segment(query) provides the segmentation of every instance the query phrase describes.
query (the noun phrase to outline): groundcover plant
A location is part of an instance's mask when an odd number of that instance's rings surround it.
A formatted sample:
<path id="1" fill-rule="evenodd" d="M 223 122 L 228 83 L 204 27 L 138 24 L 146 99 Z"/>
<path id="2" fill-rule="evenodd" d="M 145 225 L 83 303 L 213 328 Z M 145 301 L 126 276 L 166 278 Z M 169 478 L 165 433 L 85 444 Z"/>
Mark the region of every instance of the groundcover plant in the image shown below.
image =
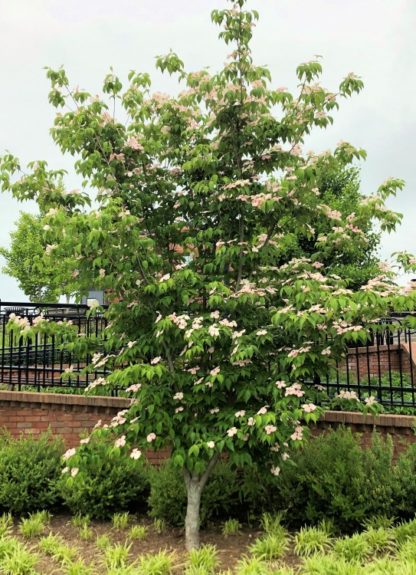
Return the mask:
<path id="1" fill-rule="evenodd" d="M 40 316 L 33 327 L 20 318 L 12 318 L 10 326 L 30 338 L 38 331 L 67 334 L 68 348 L 94 352 L 91 370 L 107 367 L 111 375 L 96 380 L 91 386 L 116 385 L 132 393 L 132 407 L 118 414 L 109 426 L 98 425 L 94 433 L 115 435 L 110 449 L 130 450 L 132 459 L 140 459 L 143 450 L 170 447 L 174 464 L 182 468 L 187 491 L 186 543 L 189 550 L 199 545 L 199 509 L 202 490 L 219 458 L 226 455 L 234 465 L 262 464 L 266 473 L 279 474 L 280 460 L 288 458 L 288 449 L 301 444 L 305 425 L 320 415 L 305 382 L 326 371 L 348 341 L 366 339 L 366 324 L 390 311 L 414 308 L 415 297 L 396 288 L 385 270 L 358 289 L 351 289 L 322 263 L 354 250 L 366 250 L 368 222 L 376 221 L 382 230 L 393 230 L 401 217 L 385 207 L 385 200 L 404 186 L 400 179 L 386 180 L 372 196 L 363 197 L 353 213 L 342 213 L 321 202 L 319 184 L 327 171 L 343 169 L 366 154 L 343 141 L 334 150 L 319 154 L 303 151 L 304 139 L 314 127 L 323 128 L 331 124 L 340 101 L 361 90 L 362 80 L 350 73 L 334 92 L 320 85 L 321 65 L 317 59 L 298 66 L 299 89 L 295 95 L 273 83 L 268 68 L 254 65 L 249 44 L 258 14 L 245 8 L 246 0 L 238 0 L 212 13 L 212 21 L 221 27 L 220 37 L 231 50 L 224 68 L 212 75 L 206 70 L 188 73 L 175 53 L 157 59 L 157 68 L 178 78 L 184 89 L 176 96 L 152 92 L 149 75 L 131 71 L 126 88 L 112 70 L 104 80 L 102 98 L 71 87 L 63 69 L 46 71 L 51 84 L 50 103 L 58 109 L 51 135 L 63 152 L 74 156 L 74 171 L 83 178 L 83 190 L 66 190 L 63 171 L 48 169 L 46 162 L 33 162 L 23 171 L 17 158 L 8 153 L 0 159 L 0 185 L 20 200 L 35 199 L 39 205 L 46 248 L 44 257 L 49 266 L 58 261 L 57 273 L 64 269 L 66 290 L 82 294 L 92 285 L 107 291 L 111 301 L 104 349 L 94 337 L 76 337 L 70 323 L 52 324 Z M 79 448 L 65 455 L 68 481 L 82 481 L 79 463 L 91 447 L 85 438 Z M 308 237 L 310 257 L 299 257 L 298 238 Z"/>

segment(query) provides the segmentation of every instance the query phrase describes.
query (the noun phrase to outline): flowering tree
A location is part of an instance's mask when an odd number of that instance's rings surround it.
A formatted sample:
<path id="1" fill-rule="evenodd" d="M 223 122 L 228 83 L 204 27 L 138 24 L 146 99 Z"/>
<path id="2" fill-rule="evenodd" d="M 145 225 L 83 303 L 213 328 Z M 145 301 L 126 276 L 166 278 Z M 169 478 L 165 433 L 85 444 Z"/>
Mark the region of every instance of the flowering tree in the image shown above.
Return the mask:
<path id="1" fill-rule="evenodd" d="M 342 141 L 333 152 L 317 155 L 301 151 L 304 138 L 315 127 L 326 128 L 341 100 L 362 89 L 362 81 L 350 73 L 334 93 L 320 86 L 321 64 L 315 60 L 298 66 L 299 90 L 296 96 L 273 85 L 268 69 L 254 65 L 249 46 L 258 13 L 244 10 L 245 0 L 235 0 L 228 9 L 212 12 L 212 20 L 223 27 L 219 36 L 233 48 L 223 69 L 211 76 L 206 70 L 188 73 L 174 53 L 157 59 L 158 69 L 178 76 L 185 89 L 175 97 L 151 92 L 149 75 L 131 72 L 126 90 L 111 71 L 102 88 L 110 103 L 81 90 L 71 90 L 64 70 L 47 70 L 52 86 L 49 98 L 54 107 L 70 109 L 57 114 L 52 134 L 62 151 L 76 156 L 75 169 L 84 179 L 84 191 L 63 192 L 62 173 L 49 171 L 44 163 L 32 165 L 31 175 L 21 175 L 18 160 L 9 154 L 1 160 L 2 187 L 19 199 L 36 198 L 44 211 L 45 236 L 48 246 L 44 258 L 65 261 L 80 292 L 93 284 L 111 293 L 105 349 L 95 349 L 93 367 L 107 366 L 112 375 L 93 384 L 123 387 L 132 395 L 132 407 L 118 414 L 109 426 L 98 426 L 95 433 L 114 433 L 114 449 L 129 449 L 132 458 L 140 458 L 143 449 L 171 447 L 173 462 L 183 470 L 187 490 L 186 539 L 188 549 L 199 545 L 199 505 L 202 491 L 217 460 L 225 454 L 236 466 L 258 461 L 278 476 L 280 460 L 288 457 L 288 449 L 301 443 L 304 425 L 320 415 L 304 382 L 326 372 L 344 348 L 346 340 L 366 337 L 366 323 L 386 314 L 391 307 L 402 310 L 415 302 L 393 285 L 386 270 L 355 291 L 323 264 L 356 250 L 367 250 L 366 227 L 369 221 L 378 221 L 382 229 L 394 230 L 400 216 L 385 207 L 384 200 L 403 186 L 403 181 L 392 179 L 382 184 L 376 194 L 357 201 L 353 212 L 335 210 L 322 201 L 319 184 L 328 171 L 345 168 L 365 153 Z M 306 256 L 286 261 L 294 237 L 302 235 L 313 243 Z M 78 462 L 89 445 L 85 442 L 66 456 L 70 482 L 77 479 Z M 43 320 L 34 327 L 25 327 L 26 338 L 39 329 L 53 331 L 56 327 Z M 93 350 L 97 342 L 83 338 L 81 344 Z M 94 209 L 88 209 L 92 190 L 96 190 Z"/>

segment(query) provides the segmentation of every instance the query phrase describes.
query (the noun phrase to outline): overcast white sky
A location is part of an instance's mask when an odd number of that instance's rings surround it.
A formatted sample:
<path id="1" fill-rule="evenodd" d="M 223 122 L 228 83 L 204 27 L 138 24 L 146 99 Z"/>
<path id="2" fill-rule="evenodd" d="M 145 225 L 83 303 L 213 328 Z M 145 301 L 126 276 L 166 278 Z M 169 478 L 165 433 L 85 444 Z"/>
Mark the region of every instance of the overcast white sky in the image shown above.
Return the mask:
<path id="1" fill-rule="evenodd" d="M 261 15 L 253 44 L 256 62 L 270 66 L 275 86 L 296 87 L 295 69 L 297 64 L 319 54 L 323 56 L 324 84 L 329 88 L 336 88 L 341 78 L 352 71 L 363 77 L 366 86 L 363 93 L 344 103 L 333 127 L 323 132 L 316 132 L 308 146 L 317 150 L 330 148 L 342 139 L 367 149 L 368 159 L 362 166 L 362 188 L 365 193 L 372 193 L 387 176 L 396 176 L 406 179 L 406 189 L 390 206 L 404 213 L 403 224 L 398 232 L 384 238 L 382 253 L 384 258 L 396 250 L 416 251 L 415 153 L 416 123 L 416 40 L 416 1 L 410 0 L 250 0 L 249 6 L 258 9 Z M 229 50 L 217 39 L 217 29 L 210 23 L 210 10 L 225 6 L 225 0 L 68 0 L 0 0 L 0 155 L 7 149 L 25 161 L 45 159 L 54 167 L 71 168 L 70 160 L 60 156 L 49 135 L 54 113 L 47 100 L 48 88 L 43 67 L 64 65 L 72 83 L 95 93 L 99 93 L 102 80 L 111 65 L 123 80 L 130 69 L 153 72 L 155 56 L 173 50 L 179 54 L 189 69 L 221 66 Z M 7 245 L 11 230 L 20 210 L 33 211 L 34 205 L 21 204 L 2 194 L 0 214 L 0 245 Z M 3 301 L 24 298 L 13 279 L 0 274 L 0 297 Z M 170 80 L 155 75 L 154 89 L 168 92 L 174 87 Z M 79 182 L 72 176 L 68 176 L 68 187 L 75 187 Z"/>

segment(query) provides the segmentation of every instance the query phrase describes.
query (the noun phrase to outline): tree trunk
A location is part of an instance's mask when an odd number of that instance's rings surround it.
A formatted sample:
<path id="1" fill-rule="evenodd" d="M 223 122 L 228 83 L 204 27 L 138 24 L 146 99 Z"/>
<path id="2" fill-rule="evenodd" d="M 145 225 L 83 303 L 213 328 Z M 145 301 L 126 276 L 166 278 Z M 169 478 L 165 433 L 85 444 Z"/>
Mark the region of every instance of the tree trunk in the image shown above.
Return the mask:
<path id="1" fill-rule="evenodd" d="M 200 529 L 200 510 L 201 496 L 206 483 L 210 475 L 218 460 L 218 453 L 210 461 L 205 471 L 202 475 L 193 474 L 184 468 L 184 477 L 187 493 L 187 508 L 185 522 L 185 534 L 186 548 L 188 551 L 199 547 L 200 541 L 199 533 Z"/>
<path id="2" fill-rule="evenodd" d="M 200 505 L 203 486 L 199 477 L 191 477 L 186 478 L 187 498 L 187 509 L 185 523 L 185 527 L 186 549 L 189 551 L 194 548 L 198 548 L 200 540 L 199 536 L 200 522 Z"/>

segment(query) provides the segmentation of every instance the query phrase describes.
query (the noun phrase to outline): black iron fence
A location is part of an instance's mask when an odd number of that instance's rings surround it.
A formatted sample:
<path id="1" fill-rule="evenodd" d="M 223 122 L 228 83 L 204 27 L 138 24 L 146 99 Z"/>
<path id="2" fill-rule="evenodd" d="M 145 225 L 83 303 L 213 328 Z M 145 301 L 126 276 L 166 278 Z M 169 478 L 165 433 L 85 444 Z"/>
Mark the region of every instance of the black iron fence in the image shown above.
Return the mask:
<path id="1" fill-rule="evenodd" d="M 342 359 L 336 362 L 332 370 L 325 374 L 317 374 L 314 382 L 309 382 L 327 393 L 332 405 L 341 407 L 347 403 L 352 407 L 356 401 L 369 405 L 377 403 L 387 407 L 406 408 L 416 408 L 416 330 L 406 326 L 403 320 L 405 316 L 414 315 L 410 314 L 396 314 L 391 317 L 384 319 L 369 329 L 369 337 L 365 343 L 352 343 L 348 346 Z"/>
<path id="2" fill-rule="evenodd" d="M 13 314 L 31 325 L 41 316 L 50 321 L 59 322 L 65 321 L 70 322 L 78 334 L 93 335 L 104 338 L 104 329 L 106 325 L 106 318 L 99 314 L 88 316 L 89 307 L 85 305 L 69 304 L 39 304 L 8 302 L 0 302 L 0 384 L 4 388 L 12 390 L 48 391 L 79 392 L 100 377 L 105 377 L 106 373 L 105 366 L 91 373 L 85 370 L 92 360 L 90 353 L 71 352 L 66 349 L 64 336 L 51 335 L 39 333 L 29 339 L 16 335 L 16 331 L 9 328 L 8 323 Z"/>
<path id="3" fill-rule="evenodd" d="M 72 304 L 38 304 L 7 302 L 0 302 L 0 385 L 3 389 L 20 390 L 54 391 L 78 393 L 99 378 L 106 376 L 105 365 L 90 373 L 84 368 L 92 362 L 90 354 L 72 353 L 65 346 L 65 341 L 56 336 L 39 334 L 29 340 L 19 336 L 7 326 L 11 314 L 27 319 L 29 325 L 41 315 L 51 321 L 70 320 L 78 333 L 103 337 L 107 319 L 102 315 L 88 315 L 88 306 Z M 343 358 L 335 363 L 333 369 L 325 374 L 317 374 L 313 382 L 306 382 L 326 392 L 332 403 L 351 401 L 371 402 L 375 400 L 382 405 L 407 408 L 416 408 L 416 330 L 403 326 L 401 317 L 395 316 L 382 321 L 369 331 L 369 337 L 365 344 L 352 344 L 345 351 Z M 114 389 L 109 392 L 115 396 L 118 390 Z"/>

